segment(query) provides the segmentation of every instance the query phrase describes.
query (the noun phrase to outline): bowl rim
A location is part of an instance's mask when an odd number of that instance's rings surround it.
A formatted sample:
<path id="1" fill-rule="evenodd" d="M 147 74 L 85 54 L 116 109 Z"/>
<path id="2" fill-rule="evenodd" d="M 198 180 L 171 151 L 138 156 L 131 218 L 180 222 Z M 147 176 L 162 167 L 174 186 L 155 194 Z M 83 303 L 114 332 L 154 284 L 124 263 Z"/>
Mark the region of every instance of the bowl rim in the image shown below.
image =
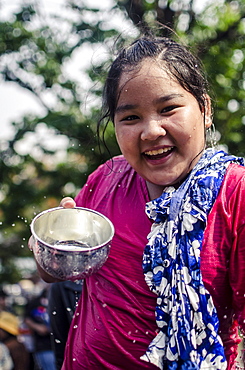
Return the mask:
<path id="1" fill-rule="evenodd" d="M 34 230 L 34 227 L 35 221 L 43 215 L 54 211 L 67 210 L 74 210 L 74 209 L 86 211 L 93 213 L 101 217 L 106 220 L 109 224 L 111 228 L 111 234 L 107 240 L 102 244 L 96 245 L 96 246 L 84 249 L 83 252 L 90 252 L 105 246 L 106 245 L 110 243 L 114 236 L 115 232 L 115 228 L 113 224 L 109 218 L 103 214 L 97 211 L 84 207 L 80 207 L 76 206 L 71 208 L 57 207 L 50 208 L 40 212 L 33 218 L 30 225 L 31 233 L 36 240 L 37 240 L 45 246 L 50 248 L 53 250 L 58 250 L 62 252 L 74 252 L 81 253 L 81 250 L 76 250 L 60 248 L 58 246 L 54 246 L 48 243 L 43 241 L 36 233 Z"/>

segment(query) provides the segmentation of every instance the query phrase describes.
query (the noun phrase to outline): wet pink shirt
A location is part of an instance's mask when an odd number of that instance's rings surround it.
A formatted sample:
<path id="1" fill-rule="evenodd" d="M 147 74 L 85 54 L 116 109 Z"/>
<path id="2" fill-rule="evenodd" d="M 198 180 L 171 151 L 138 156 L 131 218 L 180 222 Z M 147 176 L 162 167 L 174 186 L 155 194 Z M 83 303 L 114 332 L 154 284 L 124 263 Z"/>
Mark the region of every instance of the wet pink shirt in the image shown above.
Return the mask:
<path id="1" fill-rule="evenodd" d="M 156 330 L 155 315 L 156 296 L 149 289 L 144 280 L 142 268 L 142 256 L 151 224 L 145 213 L 145 204 L 149 199 L 145 182 L 127 163 L 121 155 L 113 159 L 113 168 L 110 162 L 101 166 L 89 177 L 88 181 L 76 198 L 77 205 L 93 209 L 105 214 L 113 223 L 116 231 L 109 257 L 105 264 L 97 273 L 86 279 L 83 290 L 70 331 L 62 370 L 123 370 L 158 369 L 155 365 L 149 364 L 140 359 L 155 335 Z M 232 318 L 237 309 L 237 318 L 244 327 L 245 285 L 245 234 L 244 230 L 245 212 L 240 212 L 245 201 L 245 169 L 231 164 L 217 200 L 209 216 L 202 253 L 201 268 L 205 285 L 213 296 L 219 314 L 221 335 L 223 339 L 230 370 L 237 352 L 235 343 L 239 341 L 236 328 L 231 330 Z"/>

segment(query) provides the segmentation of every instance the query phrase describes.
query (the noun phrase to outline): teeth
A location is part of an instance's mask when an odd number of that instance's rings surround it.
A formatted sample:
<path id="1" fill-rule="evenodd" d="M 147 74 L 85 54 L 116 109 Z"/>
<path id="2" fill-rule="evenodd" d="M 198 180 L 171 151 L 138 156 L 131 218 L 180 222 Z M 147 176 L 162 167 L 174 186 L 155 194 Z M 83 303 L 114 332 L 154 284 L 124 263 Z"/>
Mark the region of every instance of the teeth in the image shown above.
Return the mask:
<path id="1" fill-rule="evenodd" d="M 147 155 L 157 155 L 165 153 L 171 150 L 173 147 L 169 147 L 167 148 L 163 148 L 156 150 L 151 150 L 144 153 Z"/>

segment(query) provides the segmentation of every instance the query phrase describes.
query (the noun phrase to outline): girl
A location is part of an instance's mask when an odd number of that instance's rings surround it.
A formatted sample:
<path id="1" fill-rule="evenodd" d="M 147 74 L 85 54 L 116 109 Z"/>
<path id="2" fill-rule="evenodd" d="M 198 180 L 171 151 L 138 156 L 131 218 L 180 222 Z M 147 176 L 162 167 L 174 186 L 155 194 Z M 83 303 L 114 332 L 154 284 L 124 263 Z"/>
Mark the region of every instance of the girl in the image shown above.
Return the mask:
<path id="1" fill-rule="evenodd" d="M 120 52 L 110 68 L 104 91 L 104 113 L 101 122 L 105 119 L 113 121 L 117 138 L 122 154 L 103 165 L 90 175 L 86 184 L 73 202 L 71 198 L 62 199 L 61 205 L 65 207 L 81 206 L 96 210 L 106 215 L 113 223 L 116 231 L 108 260 L 97 273 L 86 279 L 80 301 L 70 331 L 62 370 L 83 370 L 194 369 L 234 369 L 239 339 L 238 326 L 242 332 L 245 327 L 245 227 L 245 216 L 242 210 L 245 204 L 245 172 L 242 159 L 206 148 L 206 132 L 212 124 L 210 97 L 207 93 L 207 84 L 196 59 L 185 47 L 167 38 L 142 37 Z M 51 277 L 41 271 L 42 278 L 51 281 Z"/>

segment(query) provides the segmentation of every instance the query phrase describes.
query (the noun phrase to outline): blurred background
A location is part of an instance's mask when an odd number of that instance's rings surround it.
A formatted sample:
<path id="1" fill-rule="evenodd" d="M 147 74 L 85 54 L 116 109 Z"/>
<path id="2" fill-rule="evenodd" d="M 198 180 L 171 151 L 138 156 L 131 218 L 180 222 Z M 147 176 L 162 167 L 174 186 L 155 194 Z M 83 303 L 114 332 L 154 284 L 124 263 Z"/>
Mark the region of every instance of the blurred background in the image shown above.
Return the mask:
<path id="1" fill-rule="evenodd" d="M 228 1 L 222 0 L 124 0 L 32 0 L 28 1 L 14 0 L 0 0 L 0 185 L 0 282 L 17 305 L 22 305 L 22 288 L 30 289 L 30 280 L 35 271 L 35 265 L 27 244 L 30 234 L 29 226 L 33 217 L 42 210 L 57 206 L 63 196 L 75 196 L 93 170 L 112 155 L 120 154 L 115 140 L 112 125 L 105 131 L 109 152 L 103 145 L 100 152 L 96 135 L 96 126 L 100 110 L 102 89 L 108 66 L 114 57 L 118 44 L 129 41 L 139 35 L 142 28 L 155 27 L 160 35 L 169 35 L 168 30 L 158 26 L 165 25 L 175 30 L 174 38 L 187 44 L 203 63 L 212 87 L 210 93 L 213 100 L 215 125 L 219 142 L 234 154 L 245 156 L 245 61 L 245 0 Z"/>

